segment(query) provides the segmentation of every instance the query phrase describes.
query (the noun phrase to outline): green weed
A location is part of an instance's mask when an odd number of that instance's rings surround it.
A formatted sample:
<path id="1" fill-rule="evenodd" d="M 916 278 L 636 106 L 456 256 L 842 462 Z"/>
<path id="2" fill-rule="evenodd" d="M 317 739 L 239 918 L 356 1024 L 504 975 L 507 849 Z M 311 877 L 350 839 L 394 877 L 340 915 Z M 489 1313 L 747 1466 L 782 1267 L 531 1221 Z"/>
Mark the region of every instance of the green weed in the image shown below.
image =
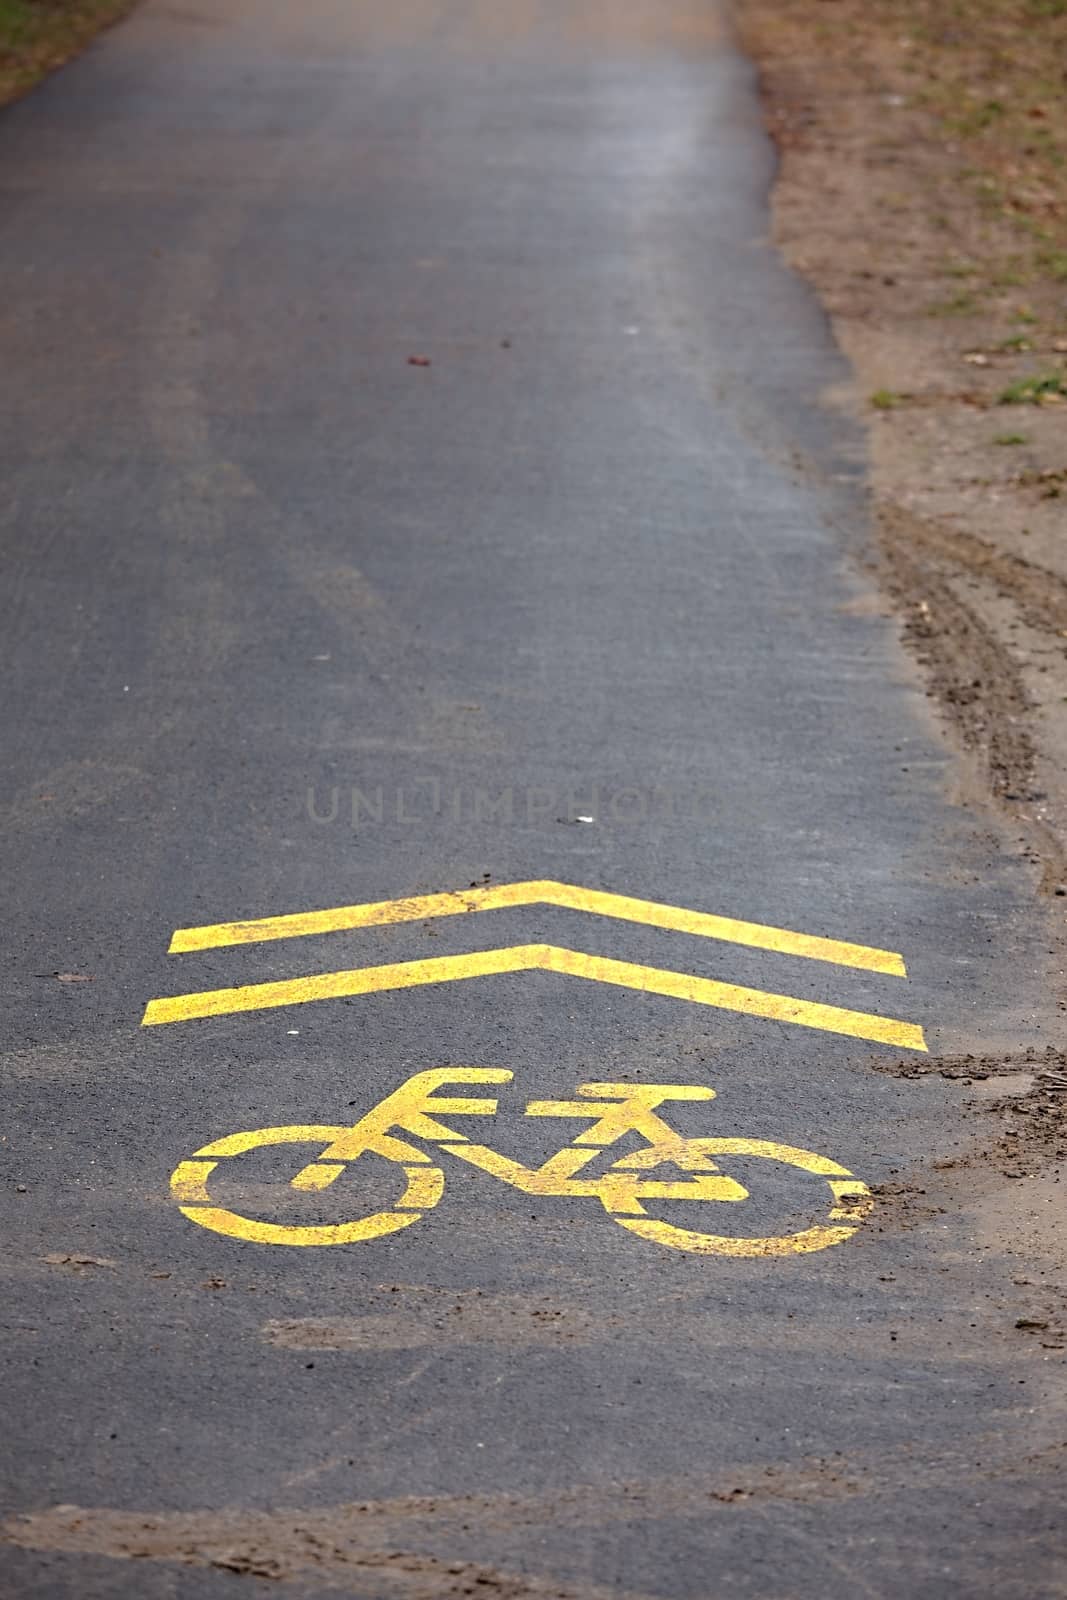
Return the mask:
<path id="1" fill-rule="evenodd" d="M 965 316 L 976 315 L 980 309 L 979 301 L 972 292 L 964 290 L 944 301 L 934 303 L 927 308 L 927 315 L 938 317 Z"/>
<path id="2" fill-rule="evenodd" d="M 1042 374 L 1035 374 L 1017 381 L 1003 390 L 998 399 L 999 405 L 1028 404 L 1040 405 L 1048 396 L 1067 396 L 1067 375 L 1063 372 L 1049 372 Z"/>

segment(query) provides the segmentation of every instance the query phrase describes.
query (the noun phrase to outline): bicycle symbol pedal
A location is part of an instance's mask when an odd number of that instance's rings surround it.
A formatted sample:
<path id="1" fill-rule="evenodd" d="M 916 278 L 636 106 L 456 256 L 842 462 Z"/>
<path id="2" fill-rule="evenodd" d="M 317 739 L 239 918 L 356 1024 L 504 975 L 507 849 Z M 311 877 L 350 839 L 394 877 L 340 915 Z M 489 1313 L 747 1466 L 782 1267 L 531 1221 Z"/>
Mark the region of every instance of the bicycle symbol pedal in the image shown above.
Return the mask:
<path id="1" fill-rule="evenodd" d="M 417 1073 L 351 1125 L 289 1125 L 233 1134 L 212 1141 L 176 1166 L 170 1188 L 184 1216 L 211 1231 L 252 1242 L 291 1246 L 323 1246 L 367 1241 L 411 1226 L 441 1201 L 446 1176 L 425 1148 L 431 1146 L 531 1196 L 595 1199 L 616 1223 L 639 1237 L 689 1253 L 743 1257 L 787 1255 L 821 1250 L 852 1237 L 874 1203 L 868 1187 L 841 1165 L 813 1152 L 766 1140 L 683 1136 L 657 1113 L 666 1102 L 711 1101 L 716 1092 L 706 1086 L 593 1082 L 578 1085 L 575 1100 L 534 1100 L 526 1104 L 526 1117 L 587 1120 L 590 1125 L 537 1167 L 530 1167 L 470 1138 L 449 1124 L 454 1117 L 493 1117 L 499 1108 L 497 1098 L 437 1094 L 449 1085 L 503 1085 L 515 1075 L 505 1068 L 439 1067 Z M 287 1187 L 304 1192 L 326 1191 L 360 1157 L 371 1153 L 401 1168 L 406 1186 L 394 1206 L 344 1223 L 289 1225 L 252 1219 L 214 1203 L 207 1185 L 222 1162 L 260 1148 L 287 1144 L 320 1146 L 317 1154 L 298 1168 Z M 682 1227 L 648 1216 L 645 1201 L 742 1203 L 751 1197 L 747 1188 L 717 1165 L 720 1157 L 753 1157 L 774 1161 L 826 1179 L 831 1202 L 826 1221 L 796 1233 L 765 1237 L 722 1235 Z M 632 1134 L 644 1140 L 644 1147 L 619 1157 L 598 1176 L 586 1171 L 600 1155 Z M 682 1177 L 650 1176 L 668 1166 Z"/>

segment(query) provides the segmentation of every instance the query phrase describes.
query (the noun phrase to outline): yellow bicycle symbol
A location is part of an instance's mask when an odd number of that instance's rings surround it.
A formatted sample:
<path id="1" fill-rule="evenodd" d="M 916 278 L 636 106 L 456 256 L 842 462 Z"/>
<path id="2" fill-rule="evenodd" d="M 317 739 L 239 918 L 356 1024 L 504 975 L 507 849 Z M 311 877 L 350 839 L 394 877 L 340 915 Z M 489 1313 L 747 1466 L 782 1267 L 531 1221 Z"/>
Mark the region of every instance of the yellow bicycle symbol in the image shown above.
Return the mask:
<path id="1" fill-rule="evenodd" d="M 745 1257 L 813 1252 L 849 1239 L 874 1204 L 869 1189 L 845 1168 L 815 1153 L 769 1141 L 740 1138 L 685 1138 L 660 1118 L 654 1109 L 667 1101 L 711 1101 L 716 1092 L 708 1087 L 593 1082 L 577 1086 L 578 1100 L 528 1102 L 526 1116 L 588 1119 L 592 1124 L 537 1168 L 529 1168 L 449 1127 L 441 1118 L 495 1115 L 497 1098 L 435 1097 L 446 1085 L 505 1084 L 515 1075 L 502 1068 L 442 1067 L 417 1073 L 351 1126 L 297 1125 L 259 1129 L 214 1140 L 177 1165 L 170 1187 L 185 1217 L 215 1232 L 253 1242 L 291 1246 L 336 1245 L 381 1237 L 411 1225 L 441 1200 L 445 1175 L 422 1148 L 397 1135 L 430 1143 L 529 1195 L 595 1198 L 623 1229 L 668 1247 L 694 1253 Z M 206 1186 L 220 1161 L 266 1146 L 308 1143 L 323 1146 L 316 1159 L 300 1167 L 289 1186 L 300 1191 L 326 1190 L 358 1157 L 370 1152 L 402 1167 L 407 1186 L 394 1208 L 339 1224 L 290 1226 L 250 1219 L 214 1204 Z M 827 1223 L 788 1235 L 767 1238 L 723 1236 L 681 1228 L 647 1216 L 644 1200 L 742 1202 L 750 1192 L 716 1166 L 715 1157 L 763 1157 L 826 1178 L 832 1199 Z M 629 1134 L 639 1135 L 647 1147 L 620 1157 L 599 1177 L 577 1177 L 599 1154 Z M 691 1176 L 665 1181 L 647 1175 L 669 1165 Z"/>

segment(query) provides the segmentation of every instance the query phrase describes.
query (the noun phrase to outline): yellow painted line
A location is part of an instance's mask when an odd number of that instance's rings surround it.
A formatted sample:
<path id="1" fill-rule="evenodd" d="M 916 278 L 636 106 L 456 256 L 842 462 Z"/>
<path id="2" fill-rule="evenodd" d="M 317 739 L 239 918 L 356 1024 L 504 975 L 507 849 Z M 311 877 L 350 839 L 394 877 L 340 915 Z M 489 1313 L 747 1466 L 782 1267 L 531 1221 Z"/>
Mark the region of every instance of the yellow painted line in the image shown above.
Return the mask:
<path id="1" fill-rule="evenodd" d="M 690 974 L 642 966 L 543 944 L 535 944 L 338 972 L 155 999 L 146 1008 L 141 1025 L 153 1025 L 521 971 L 542 969 L 779 1021 L 921 1051 L 927 1050 L 922 1029 L 915 1024 L 698 977 Z"/>
<path id="2" fill-rule="evenodd" d="M 340 907 L 332 909 L 181 929 L 174 932 L 169 952 L 177 953 L 427 919 L 464 913 L 544 904 L 773 951 L 901 977 L 907 976 L 903 957 L 898 953 L 552 881 L 542 880 Z"/>
<path id="3" fill-rule="evenodd" d="M 620 1216 L 615 1218 L 619 1226 L 636 1235 L 662 1245 L 696 1255 L 727 1256 L 737 1258 L 767 1258 L 816 1252 L 846 1241 L 857 1231 L 855 1226 L 841 1227 L 816 1226 L 793 1235 L 767 1238 L 716 1236 L 678 1227 L 650 1219 L 632 1219 Z"/>

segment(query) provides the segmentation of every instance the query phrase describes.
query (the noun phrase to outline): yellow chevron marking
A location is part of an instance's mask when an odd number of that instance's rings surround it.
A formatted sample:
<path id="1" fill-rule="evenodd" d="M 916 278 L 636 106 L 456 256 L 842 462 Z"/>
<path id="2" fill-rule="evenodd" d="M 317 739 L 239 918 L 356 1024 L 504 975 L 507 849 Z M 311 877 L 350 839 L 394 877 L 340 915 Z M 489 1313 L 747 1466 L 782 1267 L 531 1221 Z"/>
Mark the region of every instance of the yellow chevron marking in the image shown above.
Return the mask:
<path id="1" fill-rule="evenodd" d="M 922 1029 L 915 1024 L 706 979 L 693 975 L 638 965 L 543 944 L 535 944 L 309 976 L 157 999 L 148 1004 L 141 1025 L 152 1025 L 505 973 L 541 969 L 836 1033 L 921 1051 L 927 1050 Z"/>
<path id="2" fill-rule="evenodd" d="M 905 978 L 904 958 L 898 953 L 547 880 L 487 887 L 315 911 L 181 929 L 174 932 L 169 952 L 177 953 L 433 918 L 463 913 L 545 904 L 583 912 Z"/>

